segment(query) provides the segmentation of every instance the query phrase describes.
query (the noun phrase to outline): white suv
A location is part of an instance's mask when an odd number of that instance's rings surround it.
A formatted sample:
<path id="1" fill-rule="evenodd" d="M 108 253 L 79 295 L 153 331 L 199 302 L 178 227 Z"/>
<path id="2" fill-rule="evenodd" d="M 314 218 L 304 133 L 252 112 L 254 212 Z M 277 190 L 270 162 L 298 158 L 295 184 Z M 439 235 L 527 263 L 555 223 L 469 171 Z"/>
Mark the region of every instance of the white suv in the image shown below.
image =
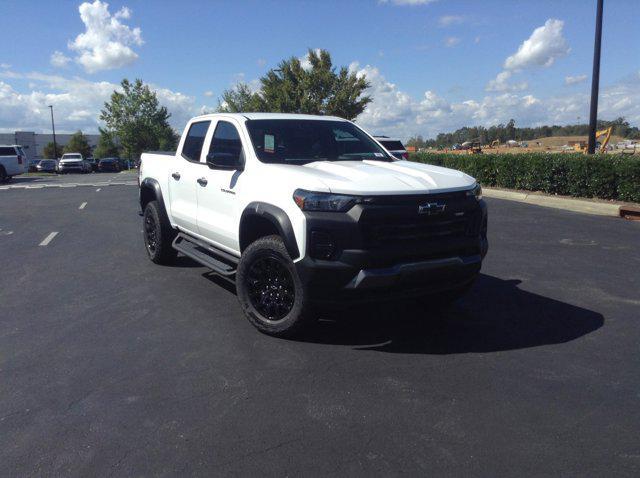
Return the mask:
<path id="1" fill-rule="evenodd" d="M 28 160 L 21 146 L 17 145 L 0 145 L 0 182 L 4 182 L 9 180 L 14 176 L 27 172 L 28 168 Z"/>
<path id="2" fill-rule="evenodd" d="M 92 172 L 92 167 L 90 163 L 84 159 L 81 153 L 65 153 L 62 157 L 58 164 L 58 171 L 62 174 L 72 172 L 88 173 Z"/>

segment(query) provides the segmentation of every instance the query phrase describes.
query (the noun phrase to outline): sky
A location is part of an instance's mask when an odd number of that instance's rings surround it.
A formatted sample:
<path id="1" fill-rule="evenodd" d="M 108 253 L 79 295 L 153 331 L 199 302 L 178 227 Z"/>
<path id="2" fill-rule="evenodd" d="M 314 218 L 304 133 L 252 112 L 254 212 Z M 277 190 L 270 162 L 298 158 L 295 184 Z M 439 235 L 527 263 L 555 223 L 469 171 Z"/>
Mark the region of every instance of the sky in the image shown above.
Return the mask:
<path id="1" fill-rule="evenodd" d="M 344 66 L 369 80 L 372 102 L 356 121 L 371 133 L 404 138 L 418 134 L 429 137 L 465 126 L 500 124 L 515 118 L 517 126 L 588 122 L 596 0 L 503 0 L 203 1 L 122 0 L 107 2 L 0 0 L 4 20 L 3 37 L 0 47 L 0 131 L 50 132 L 49 104 L 54 105 L 57 132 L 98 132 L 100 109 L 123 78 L 140 78 L 151 86 L 172 115 L 170 122 L 179 132 L 189 117 L 216 109 L 221 93 L 241 81 L 257 86 L 259 77 L 282 60 L 294 56 L 304 60 L 308 49 L 328 49 L 336 67 Z M 634 125 L 640 125 L 640 0 L 606 0 L 604 13 L 599 118 L 608 119 L 624 116 Z"/>

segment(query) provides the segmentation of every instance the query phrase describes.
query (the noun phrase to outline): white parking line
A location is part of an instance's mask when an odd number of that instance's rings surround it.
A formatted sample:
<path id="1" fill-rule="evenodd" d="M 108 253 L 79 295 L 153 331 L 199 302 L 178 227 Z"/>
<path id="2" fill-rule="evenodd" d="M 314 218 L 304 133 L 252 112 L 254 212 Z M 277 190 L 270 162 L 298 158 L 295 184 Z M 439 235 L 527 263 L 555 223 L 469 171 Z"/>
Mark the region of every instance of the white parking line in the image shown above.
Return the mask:
<path id="1" fill-rule="evenodd" d="M 97 187 L 96 192 L 99 192 L 101 189 L 102 188 L 98 188 Z"/>
<path id="2" fill-rule="evenodd" d="M 40 246 L 47 246 L 55 237 L 58 233 L 59 232 L 52 232 L 47 236 L 45 237 L 43 241 L 38 245 Z"/>
<path id="3" fill-rule="evenodd" d="M 84 209 L 86 207 L 87 203 L 88 202 L 83 202 L 79 207 L 80 210 Z"/>

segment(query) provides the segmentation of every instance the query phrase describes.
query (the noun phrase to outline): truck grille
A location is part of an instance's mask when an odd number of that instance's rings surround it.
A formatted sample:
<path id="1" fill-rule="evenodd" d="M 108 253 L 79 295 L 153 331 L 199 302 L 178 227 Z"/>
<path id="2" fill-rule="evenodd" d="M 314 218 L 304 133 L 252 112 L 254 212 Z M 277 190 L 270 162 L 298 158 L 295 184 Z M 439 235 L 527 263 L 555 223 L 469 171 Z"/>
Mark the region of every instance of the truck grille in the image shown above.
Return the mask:
<path id="1" fill-rule="evenodd" d="M 480 214 L 478 210 L 470 209 L 463 193 L 447 194 L 408 198 L 395 198 L 396 207 L 400 206 L 400 210 L 395 208 L 387 213 L 384 208 L 373 208 L 364 212 L 360 222 L 360 229 L 365 247 L 375 247 L 393 244 L 398 245 L 404 244 L 412 245 L 433 240 L 479 235 L 480 225 Z M 435 215 L 418 214 L 418 206 L 427 202 L 437 202 L 445 205 L 444 212 Z M 387 205 L 392 201 L 386 200 Z"/>

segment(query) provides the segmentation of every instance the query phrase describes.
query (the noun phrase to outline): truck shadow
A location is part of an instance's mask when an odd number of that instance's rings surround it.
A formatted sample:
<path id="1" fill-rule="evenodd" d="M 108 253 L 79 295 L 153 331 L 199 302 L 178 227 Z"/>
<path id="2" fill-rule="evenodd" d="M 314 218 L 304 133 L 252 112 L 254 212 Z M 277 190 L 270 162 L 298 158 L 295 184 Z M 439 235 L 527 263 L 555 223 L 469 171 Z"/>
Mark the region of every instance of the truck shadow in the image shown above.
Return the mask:
<path id="1" fill-rule="evenodd" d="M 317 325 L 298 339 L 306 342 L 352 346 L 357 349 L 396 353 L 429 354 L 478 353 L 512 350 L 568 342 L 595 331 L 604 324 L 604 317 L 599 313 L 519 289 L 519 280 L 505 280 L 482 274 L 468 295 L 446 310 L 430 310 L 409 302 L 392 305 L 379 305 L 324 313 Z"/>

